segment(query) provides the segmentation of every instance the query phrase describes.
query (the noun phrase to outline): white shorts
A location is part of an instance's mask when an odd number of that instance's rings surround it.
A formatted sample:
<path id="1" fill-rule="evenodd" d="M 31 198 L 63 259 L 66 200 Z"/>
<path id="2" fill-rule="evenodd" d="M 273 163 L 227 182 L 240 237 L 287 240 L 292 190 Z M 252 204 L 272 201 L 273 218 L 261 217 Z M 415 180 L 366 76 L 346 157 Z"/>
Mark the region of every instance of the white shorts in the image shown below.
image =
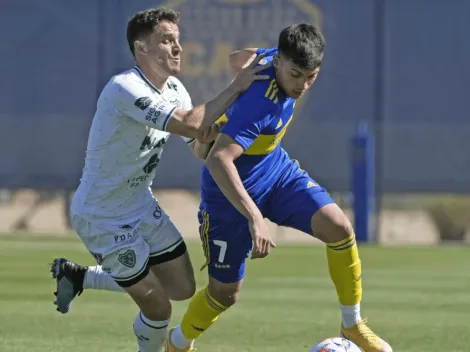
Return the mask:
<path id="1" fill-rule="evenodd" d="M 142 219 L 129 224 L 112 224 L 100 222 L 99 219 L 90 220 L 77 214 L 71 214 L 72 226 L 102 269 L 112 276 L 119 285 L 125 287 L 131 286 L 139 281 L 147 275 L 149 270 L 149 265 L 157 264 L 177 258 L 186 252 L 186 247 L 180 233 L 167 215 L 159 206 L 155 205 Z"/>

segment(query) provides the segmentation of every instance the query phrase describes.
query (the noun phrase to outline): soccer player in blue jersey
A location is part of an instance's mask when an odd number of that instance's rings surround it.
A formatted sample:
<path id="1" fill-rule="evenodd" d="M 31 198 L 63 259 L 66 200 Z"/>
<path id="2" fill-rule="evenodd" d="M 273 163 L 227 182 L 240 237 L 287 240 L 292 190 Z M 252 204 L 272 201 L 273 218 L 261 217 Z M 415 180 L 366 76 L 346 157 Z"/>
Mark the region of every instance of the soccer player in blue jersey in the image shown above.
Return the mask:
<path id="1" fill-rule="evenodd" d="M 196 149 L 202 157 L 208 151 L 201 179 L 200 232 L 206 257 L 209 276 L 209 285 L 194 295 L 180 325 L 170 331 L 169 340 L 166 347 L 168 352 L 185 351 L 194 351 L 193 342 L 216 321 L 220 315 L 237 301 L 245 272 L 245 263 L 250 254 L 252 258 L 265 258 L 275 245 L 269 234 L 264 217 L 281 226 L 293 227 L 321 240 L 326 244 L 329 271 L 338 295 L 342 315 L 341 334 L 361 347 L 366 352 L 391 351 L 391 347 L 368 328 L 360 314 L 360 303 L 362 294 L 361 265 L 353 229 L 350 222 L 326 191 L 291 159 L 280 143 L 292 119 L 295 103 L 315 81 L 320 70 L 325 44 L 322 34 L 314 25 L 300 24 L 287 27 L 280 34 L 277 49 L 248 49 L 233 53 L 231 57 L 232 68 L 238 69 L 261 53 L 267 54 L 261 63 L 271 62 L 272 66 L 263 72 L 270 75 L 270 80 L 255 82 L 226 112 L 221 119 L 227 122 L 212 147 L 200 144 Z"/>

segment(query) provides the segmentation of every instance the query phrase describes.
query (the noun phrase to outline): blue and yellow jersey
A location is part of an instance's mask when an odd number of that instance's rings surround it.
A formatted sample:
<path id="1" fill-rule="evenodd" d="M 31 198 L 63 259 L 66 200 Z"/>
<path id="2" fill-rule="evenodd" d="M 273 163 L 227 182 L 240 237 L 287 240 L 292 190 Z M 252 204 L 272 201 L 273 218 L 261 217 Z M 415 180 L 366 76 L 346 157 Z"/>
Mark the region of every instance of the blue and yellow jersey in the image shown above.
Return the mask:
<path id="1" fill-rule="evenodd" d="M 287 167 L 290 160 L 287 154 L 281 146 L 281 141 L 292 119 L 295 100 L 286 96 L 279 88 L 275 76 L 275 70 L 272 66 L 261 73 L 270 75 L 270 80 L 254 82 L 247 91 L 239 97 L 219 120 L 226 120 L 227 122 L 221 132 L 227 134 L 243 147 L 244 152 L 235 162 L 236 167 L 246 189 L 252 196 L 256 193 L 262 192 L 273 185 Z M 201 181 L 202 199 L 223 196 L 207 168 L 203 167 Z M 277 49 L 259 49 L 257 55 L 266 52 L 265 60 L 272 63 L 273 55 L 277 54 Z M 262 60 L 262 64 L 267 63 Z"/>

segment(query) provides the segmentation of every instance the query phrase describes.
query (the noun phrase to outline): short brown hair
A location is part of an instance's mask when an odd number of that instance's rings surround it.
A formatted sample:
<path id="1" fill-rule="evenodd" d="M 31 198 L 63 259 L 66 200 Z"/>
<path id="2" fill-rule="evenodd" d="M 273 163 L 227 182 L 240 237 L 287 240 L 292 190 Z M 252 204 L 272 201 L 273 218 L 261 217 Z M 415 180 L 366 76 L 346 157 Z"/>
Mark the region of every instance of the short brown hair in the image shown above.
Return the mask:
<path id="1" fill-rule="evenodd" d="M 133 56 L 135 56 L 134 49 L 134 42 L 138 40 L 144 39 L 153 33 L 154 27 L 163 21 L 168 21 L 177 24 L 179 23 L 180 15 L 178 11 L 166 8 L 151 8 L 146 10 L 138 12 L 129 20 L 127 27 L 127 39 L 130 50 Z"/>

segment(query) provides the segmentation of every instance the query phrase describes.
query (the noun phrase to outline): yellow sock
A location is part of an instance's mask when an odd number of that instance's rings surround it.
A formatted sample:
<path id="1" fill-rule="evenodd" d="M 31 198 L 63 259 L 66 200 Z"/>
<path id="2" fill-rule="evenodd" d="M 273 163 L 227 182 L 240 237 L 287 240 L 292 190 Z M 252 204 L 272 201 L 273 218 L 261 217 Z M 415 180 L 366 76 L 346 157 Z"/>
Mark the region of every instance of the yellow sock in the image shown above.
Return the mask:
<path id="1" fill-rule="evenodd" d="M 185 338 L 189 340 L 195 340 L 217 320 L 220 314 L 224 312 L 227 308 L 215 300 L 209 293 L 207 286 L 205 288 L 196 293 L 191 300 L 187 310 L 182 320 L 181 325 L 182 332 Z"/>
<path id="2" fill-rule="evenodd" d="M 355 234 L 339 242 L 327 244 L 327 254 L 329 270 L 331 278 L 336 288 L 339 300 L 342 305 L 350 306 L 360 303 L 362 295 L 361 263 L 355 239 Z"/>

